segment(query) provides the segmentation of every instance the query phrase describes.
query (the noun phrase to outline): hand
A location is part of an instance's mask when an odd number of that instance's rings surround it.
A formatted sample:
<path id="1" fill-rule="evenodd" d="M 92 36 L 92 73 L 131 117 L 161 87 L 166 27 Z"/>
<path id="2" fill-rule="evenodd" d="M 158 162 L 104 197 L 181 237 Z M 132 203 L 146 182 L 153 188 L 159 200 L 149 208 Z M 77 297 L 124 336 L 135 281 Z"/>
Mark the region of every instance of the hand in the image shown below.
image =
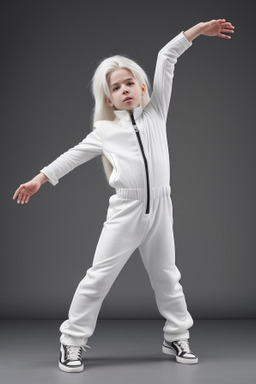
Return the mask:
<path id="1" fill-rule="evenodd" d="M 234 33 L 234 28 L 235 28 L 230 22 L 226 22 L 226 19 L 219 19 L 217 20 L 213 19 L 213 20 L 206 22 L 202 22 L 201 25 L 201 33 L 202 35 L 211 36 L 216 36 L 228 39 L 232 38 L 231 37 L 223 33 Z"/>
<path id="2" fill-rule="evenodd" d="M 20 202 L 23 204 L 28 202 L 30 197 L 31 196 L 37 192 L 41 186 L 41 185 L 40 181 L 36 180 L 30 180 L 30 181 L 24 184 L 21 184 L 20 186 L 15 192 L 13 196 L 13 200 L 17 199 L 18 197 L 17 201 L 18 205 Z"/>

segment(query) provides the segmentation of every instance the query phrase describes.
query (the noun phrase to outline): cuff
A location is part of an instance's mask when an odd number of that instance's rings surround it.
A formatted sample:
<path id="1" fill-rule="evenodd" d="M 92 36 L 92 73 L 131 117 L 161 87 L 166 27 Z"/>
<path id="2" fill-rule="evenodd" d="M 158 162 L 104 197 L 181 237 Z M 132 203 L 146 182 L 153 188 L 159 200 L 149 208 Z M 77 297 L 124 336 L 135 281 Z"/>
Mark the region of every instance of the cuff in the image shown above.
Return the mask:
<path id="1" fill-rule="evenodd" d="M 54 186 L 59 182 L 57 177 L 55 176 L 53 172 L 52 172 L 46 167 L 45 167 L 39 171 L 43 173 L 48 177 L 50 183 Z"/>
<path id="2" fill-rule="evenodd" d="M 181 41 L 184 46 L 184 48 L 187 48 L 191 46 L 192 45 L 192 41 L 189 41 L 184 34 L 184 32 L 183 30 L 180 34 L 182 39 L 181 40 Z"/>

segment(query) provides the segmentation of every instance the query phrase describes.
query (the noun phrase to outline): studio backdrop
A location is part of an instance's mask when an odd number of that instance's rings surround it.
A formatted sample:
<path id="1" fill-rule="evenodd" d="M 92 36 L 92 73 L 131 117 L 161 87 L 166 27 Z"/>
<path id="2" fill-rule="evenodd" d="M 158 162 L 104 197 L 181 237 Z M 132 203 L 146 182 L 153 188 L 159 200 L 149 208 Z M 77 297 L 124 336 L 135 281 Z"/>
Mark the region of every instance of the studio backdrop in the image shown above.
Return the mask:
<path id="1" fill-rule="evenodd" d="M 77 144 L 91 132 L 93 100 L 90 88 L 90 80 L 101 58 L 116 54 L 126 54 L 138 62 L 146 71 L 152 84 L 157 56 L 160 49 L 180 32 L 188 29 L 200 21 L 222 18 L 230 20 L 237 30 L 230 40 L 213 37 L 200 36 L 193 40 L 192 45 L 177 61 L 167 124 L 171 172 L 171 195 L 173 204 L 176 263 L 181 273 L 181 282 L 190 312 L 195 319 L 220 318 L 251 318 L 255 317 L 255 236 L 255 65 L 254 34 L 249 31 L 253 22 L 251 13 L 242 15 L 239 3 L 225 2 L 131 1 L 122 5 L 117 1 L 102 2 L 9 0 L 1 2 L 1 81 L 2 185 L 1 189 L 2 223 L 0 298 L 2 319 L 65 319 L 75 290 L 91 264 L 107 210 L 109 197 L 116 192 L 107 184 L 100 156 L 78 167 L 61 179 L 56 187 L 46 182 L 27 204 L 18 204 L 11 198 L 18 187 L 38 174 L 41 169 L 67 150 Z M 101 308 L 99 319 L 161 319 L 149 279 L 137 249 L 115 281 Z"/>

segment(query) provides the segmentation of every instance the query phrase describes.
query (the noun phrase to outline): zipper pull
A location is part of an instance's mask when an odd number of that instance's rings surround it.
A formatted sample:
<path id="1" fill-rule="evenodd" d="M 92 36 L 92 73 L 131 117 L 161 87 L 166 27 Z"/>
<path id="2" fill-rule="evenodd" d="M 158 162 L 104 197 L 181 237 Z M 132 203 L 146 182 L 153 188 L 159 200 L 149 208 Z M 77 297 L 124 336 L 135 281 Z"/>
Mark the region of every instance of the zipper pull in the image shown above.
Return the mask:
<path id="1" fill-rule="evenodd" d="M 131 117 L 132 123 L 136 132 L 139 132 L 139 130 L 136 124 L 134 117 L 133 112 L 131 112 Z"/>

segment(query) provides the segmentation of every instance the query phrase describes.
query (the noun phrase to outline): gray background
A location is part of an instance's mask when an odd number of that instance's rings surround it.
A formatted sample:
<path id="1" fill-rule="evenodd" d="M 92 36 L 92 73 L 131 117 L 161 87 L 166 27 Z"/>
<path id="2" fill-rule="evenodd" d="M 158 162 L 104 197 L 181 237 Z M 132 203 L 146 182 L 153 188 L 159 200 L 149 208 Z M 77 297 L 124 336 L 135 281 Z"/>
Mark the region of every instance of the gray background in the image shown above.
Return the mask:
<path id="1" fill-rule="evenodd" d="M 97 2 L 75 1 L 1 1 L 1 117 L 2 149 L 1 153 L 2 179 L 1 197 L 2 213 L 2 240 L 0 294 L 2 319 L 49 319 L 66 318 L 75 289 L 91 264 L 106 212 L 109 196 L 115 192 L 106 182 L 100 157 L 87 162 L 62 178 L 56 187 L 46 182 L 37 194 L 32 197 L 28 204 L 19 205 L 11 198 L 19 185 L 28 181 L 47 165 L 65 151 L 79 142 L 91 131 L 91 114 L 93 102 L 89 87 L 89 82 L 99 60 L 112 54 L 123 53 L 130 55 L 147 71 L 152 84 L 157 53 L 172 38 L 201 21 L 224 18 L 233 23 L 236 32 L 230 40 L 213 37 L 200 36 L 193 41 L 193 45 L 179 58 L 176 67 L 168 121 L 168 136 L 171 161 L 171 180 L 177 265 L 181 272 L 181 280 L 189 310 L 195 319 L 255 318 L 255 192 L 255 34 L 253 30 L 254 16 L 246 2 L 166 1 L 149 2 L 145 0 L 124 2 L 117 1 Z M 150 283 L 137 250 L 122 270 L 104 301 L 98 319 L 161 319 Z"/>

